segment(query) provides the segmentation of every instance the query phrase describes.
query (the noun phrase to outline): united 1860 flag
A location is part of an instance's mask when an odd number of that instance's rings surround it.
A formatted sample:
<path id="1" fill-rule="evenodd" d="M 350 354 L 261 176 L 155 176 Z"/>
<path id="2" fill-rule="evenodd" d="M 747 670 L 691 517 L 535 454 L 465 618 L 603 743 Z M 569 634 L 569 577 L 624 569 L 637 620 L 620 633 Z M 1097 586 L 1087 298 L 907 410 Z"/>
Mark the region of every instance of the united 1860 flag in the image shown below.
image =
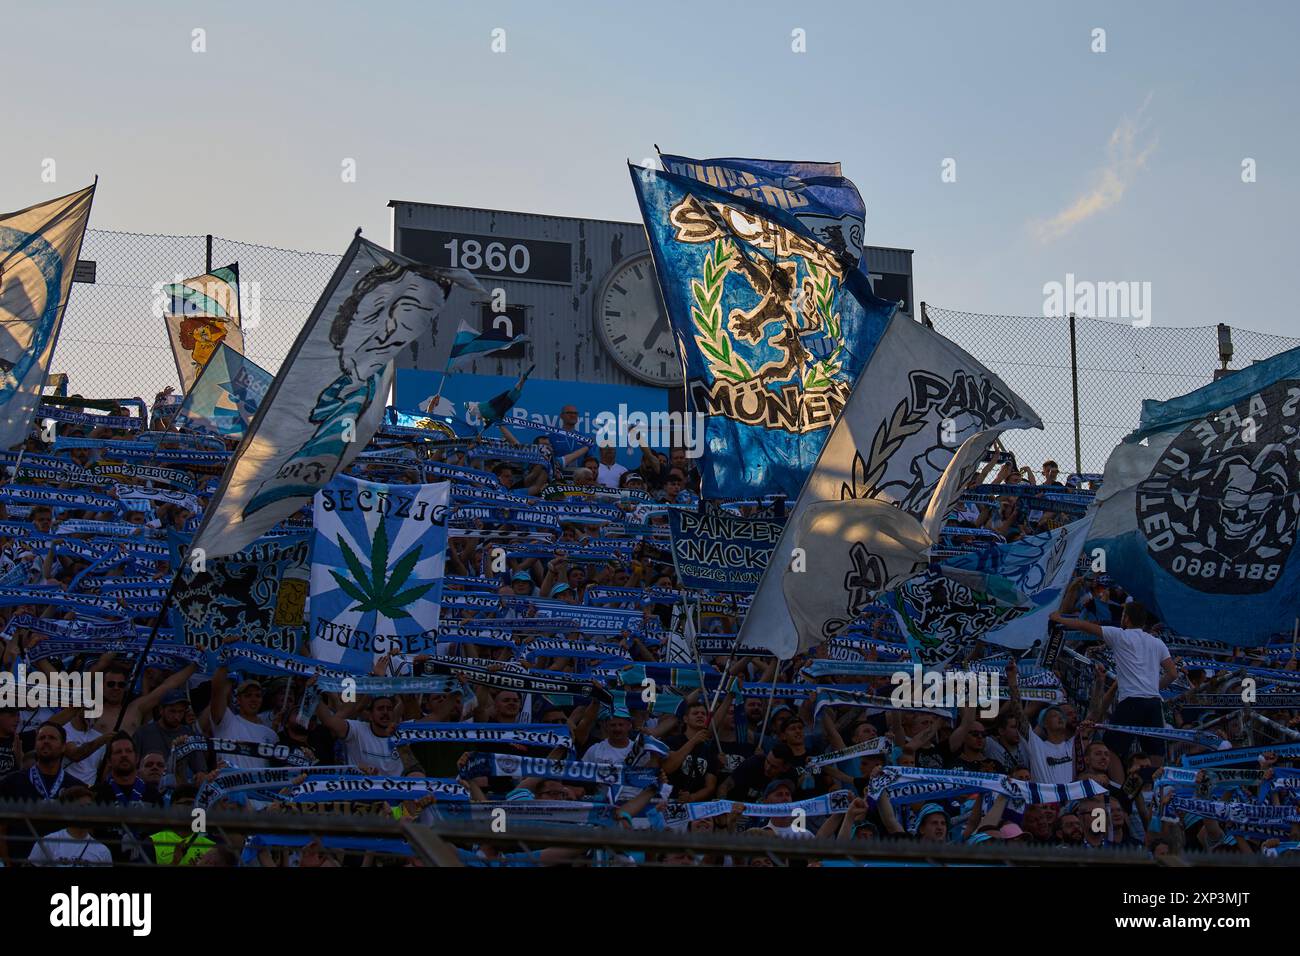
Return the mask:
<path id="1" fill-rule="evenodd" d="M 1111 452 L 1087 549 L 1102 549 L 1108 572 L 1125 583 L 1130 595 L 1152 608 L 1174 633 L 1202 634 L 1210 621 L 1214 640 L 1242 646 L 1262 645 L 1273 633 L 1291 633 L 1300 603 L 1300 555 L 1295 548 L 1300 525 L 1300 349 L 1292 349 L 1167 402 L 1145 401 L 1138 429 Z"/>

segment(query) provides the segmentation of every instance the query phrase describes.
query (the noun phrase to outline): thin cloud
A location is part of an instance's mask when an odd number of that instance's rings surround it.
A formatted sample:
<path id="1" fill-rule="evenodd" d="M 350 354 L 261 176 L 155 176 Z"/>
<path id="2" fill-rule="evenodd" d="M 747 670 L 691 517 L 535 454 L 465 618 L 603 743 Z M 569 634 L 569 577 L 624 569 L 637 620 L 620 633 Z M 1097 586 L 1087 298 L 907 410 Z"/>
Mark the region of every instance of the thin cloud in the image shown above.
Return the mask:
<path id="1" fill-rule="evenodd" d="M 1156 146 L 1155 137 L 1144 142 L 1147 124 L 1142 118 L 1152 97 L 1149 93 L 1135 117 L 1124 117 L 1112 133 L 1107 146 L 1107 162 L 1097 174 L 1095 185 L 1050 219 L 1035 223 L 1032 228 L 1038 242 L 1045 243 L 1061 238 L 1081 223 L 1118 204 L 1139 173 L 1144 169 Z"/>

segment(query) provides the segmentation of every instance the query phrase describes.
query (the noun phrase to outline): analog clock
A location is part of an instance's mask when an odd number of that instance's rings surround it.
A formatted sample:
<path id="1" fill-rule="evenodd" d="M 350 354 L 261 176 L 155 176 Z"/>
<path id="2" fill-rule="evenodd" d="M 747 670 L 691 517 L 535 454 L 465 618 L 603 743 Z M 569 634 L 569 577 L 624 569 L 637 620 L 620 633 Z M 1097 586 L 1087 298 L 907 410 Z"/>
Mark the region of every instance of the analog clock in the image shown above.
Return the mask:
<path id="1" fill-rule="evenodd" d="M 624 259 L 614 267 L 601 285 L 595 300 L 595 323 L 605 348 L 617 363 L 629 374 L 650 384 L 663 387 L 679 385 L 683 382 L 683 369 L 676 342 L 662 299 L 649 252 Z"/>

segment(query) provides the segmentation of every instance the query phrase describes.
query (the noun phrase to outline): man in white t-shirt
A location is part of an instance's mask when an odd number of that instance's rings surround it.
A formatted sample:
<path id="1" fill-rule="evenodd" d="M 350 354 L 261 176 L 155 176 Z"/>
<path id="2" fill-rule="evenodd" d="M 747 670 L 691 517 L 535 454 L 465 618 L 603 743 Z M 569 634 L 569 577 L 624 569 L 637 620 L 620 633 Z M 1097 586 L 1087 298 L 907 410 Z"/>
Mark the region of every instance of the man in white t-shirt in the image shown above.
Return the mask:
<path id="1" fill-rule="evenodd" d="M 1024 752 L 1028 760 L 1033 783 L 1064 784 L 1075 780 L 1074 764 L 1075 736 L 1070 732 L 1065 714 L 1059 706 L 1053 705 L 1044 708 L 1037 716 L 1037 727 L 1031 726 L 1024 712 L 1019 693 L 1016 661 L 1012 657 L 1007 666 L 1008 689 L 1011 702 L 1011 711 L 1018 720 L 1018 726 L 1025 729 L 1020 735 Z"/>
<path id="2" fill-rule="evenodd" d="M 94 839 L 89 830 L 71 823 L 67 828 L 59 830 L 37 839 L 28 857 L 28 862 L 36 866 L 111 866 L 113 862 L 110 850 L 102 843 Z M 69 806 L 88 806 L 94 802 L 93 792 L 85 786 L 71 786 L 63 790 L 59 796 L 60 803 Z"/>
<path id="3" fill-rule="evenodd" d="M 616 460 L 617 450 L 613 445 L 602 446 L 599 453 L 599 464 L 596 478 L 598 483 L 606 488 L 619 489 L 622 476 L 629 470 Z"/>
<path id="4" fill-rule="evenodd" d="M 381 775 L 400 776 L 403 772 L 403 762 L 399 754 L 391 747 L 390 740 L 396 729 L 396 699 L 388 696 L 375 696 L 370 698 L 368 720 L 346 719 L 329 710 L 322 701 L 317 704 L 316 715 L 333 734 L 344 742 L 347 762 L 354 766 L 371 769 Z"/>
<path id="5" fill-rule="evenodd" d="M 583 755 L 583 761 L 622 765 L 633 745 L 630 735 L 633 727 L 631 720 L 626 717 L 612 714 L 604 720 L 604 739 L 590 746 Z"/>
<path id="6" fill-rule="evenodd" d="M 1145 630 L 1149 617 L 1144 607 L 1132 599 L 1124 605 L 1120 628 L 1062 616 L 1058 611 L 1050 618 L 1065 628 L 1089 634 L 1102 640 L 1113 653 L 1118 686 L 1116 706 L 1109 722 L 1119 725 L 1158 728 L 1165 726 L 1160 692 L 1178 678 L 1178 669 L 1165 643 Z M 1104 743 L 1123 760 L 1127 760 L 1136 735 L 1107 730 Z M 1142 751 L 1153 757 L 1153 764 L 1158 767 L 1163 763 L 1165 743 L 1161 738 L 1148 737 L 1141 740 Z"/>
<path id="7" fill-rule="evenodd" d="M 200 716 L 198 725 L 214 738 L 273 745 L 278 744 L 278 736 L 272 728 L 263 723 L 259 715 L 262 707 L 263 687 L 256 679 L 245 679 L 235 688 L 231 707 L 230 681 L 227 669 L 223 664 L 214 675 L 211 687 L 211 702 Z M 221 758 L 228 767 L 254 769 L 270 766 L 269 761 L 263 758 L 228 753 Z"/>

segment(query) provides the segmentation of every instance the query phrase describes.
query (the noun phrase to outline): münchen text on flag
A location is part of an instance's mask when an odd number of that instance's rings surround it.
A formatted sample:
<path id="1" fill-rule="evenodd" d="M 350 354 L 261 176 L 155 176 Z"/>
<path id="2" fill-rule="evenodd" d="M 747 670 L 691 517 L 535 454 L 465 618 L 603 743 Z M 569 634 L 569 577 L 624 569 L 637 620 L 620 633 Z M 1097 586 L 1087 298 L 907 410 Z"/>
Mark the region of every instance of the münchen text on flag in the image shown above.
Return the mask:
<path id="1" fill-rule="evenodd" d="M 184 397 L 173 423 L 177 428 L 228 438 L 241 439 L 273 381 L 273 376 L 244 355 L 222 342 L 200 372 L 197 380 Z"/>
<path id="2" fill-rule="evenodd" d="M 201 371 L 220 345 L 224 344 L 241 354 L 245 351 L 240 315 L 239 270 L 237 262 L 227 266 L 164 287 L 164 318 L 183 393 L 188 392 L 196 382 Z"/>
<path id="3" fill-rule="evenodd" d="M 750 497 L 756 493 L 796 495 L 896 306 L 874 297 L 868 280 L 842 242 L 826 245 L 827 233 L 818 233 L 778 204 L 718 189 L 683 175 L 631 167 L 668 318 L 683 356 L 689 402 L 705 418 L 705 453 L 701 467 L 705 498 Z"/>
<path id="4" fill-rule="evenodd" d="M 466 356 L 475 355 L 485 356 L 508 349 L 515 345 L 528 341 L 528 336 L 524 334 L 509 336 L 501 329 L 495 326 L 480 332 L 475 330 L 468 322 L 461 320 L 448 357 L 448 364 Z"/>
<path id="5" fill-rule="evenodd" d="M 843 175 L 839 162 L 827 163 L 736 158 L 693 159 L 677 155 L 661 154 L 660 159 L 666 172 L 692 179 L 730 194 L 785 211 L 792 215 L 816 241 L 830 249 L 847 266 L 865 268 L 862 258 L 865 223 L 865 206 L 855 185 Z"/>
<path id="6" fill-rule="evenodd" d="M 210 557 L 236 552 L 305 505 L 362 451 L 381 423 L 393 375 L 393 363 L 435 319 L 456 284 L 482 293 L 482 288 L 467 272 L 424 265 L 396 255 L 358 236 L 349 247 L 271 385 L 204 516 L 192 546 Z"/>
<path id="7" fill-rule="evenodd" d="M 33 421 L 60 328 L 95 191 L 95 186 L 0 217 L 0 448 L 9 449 L 25 439 Z"/>
<path id="8" fill-rule="evenodd" d="M 315 497 L 310 610 L 310 651 L 315 658 L 367 673 L 377 657 L 386 654 L 430 653 L 434 650 L 440 614 L 449 512 L 447 482 L 410 485 L 381 484 L 340 475 Z"/>
<path id="9" fill-rule="evenodd" d="M 1088 549 L 1104 554 L 1107 572 L 1124 583 L 1130 595 L 1153 611 L 1174 633 L 1242 646 L 1259 646 L 1275 633 L 1291 634 L 1300 602 L 1300 385 L 1300 349 L 1293 349 L 1235 372 L 1176 399 L 1144 402 L 1138 428 L 1118 445 L 1108 459 Z"/>
<path id="10" fill-rule="evenodd" d="M 924 561 L 924 551 L 936 540 L 941 520 L 988 444 L 1007 428 L 1042 427 L 1039 417 L 992 372 L 944 337 L 899 312 L 894 316 L 839 421 L 833 429 L 787 523 L 741 628 L 740 645 L 765 648 L 786 659 L 820 642 L 845 623 L 845 610 L 871 600 L 874 592 L 905 576 L 908 565 Z M 840 519 L 831 505 L 806 514 L 817 504 L 868 498 L 893 507 L 916 523 L 911 525 L 894 515 L 874 537 L 888 549 L 873 555 L 866 540 L 834 535 L 837 524 L 867 532 L 873 520 L 863 516 L 874 510 L 883 523 L 885 512 L 865 506 L 848 506 Z M 805 605 L 802 630 L 797 632 L 785 596 L 799 588 L 825 589 L 814 609 Z M 797 547 L 801 558 L 826 549 L 816 560 L 844 569 L 839 576 L 812 575 L 792 561 Z M 813 534 L 806 548 L 798 538 L 804 528 Z"/>

